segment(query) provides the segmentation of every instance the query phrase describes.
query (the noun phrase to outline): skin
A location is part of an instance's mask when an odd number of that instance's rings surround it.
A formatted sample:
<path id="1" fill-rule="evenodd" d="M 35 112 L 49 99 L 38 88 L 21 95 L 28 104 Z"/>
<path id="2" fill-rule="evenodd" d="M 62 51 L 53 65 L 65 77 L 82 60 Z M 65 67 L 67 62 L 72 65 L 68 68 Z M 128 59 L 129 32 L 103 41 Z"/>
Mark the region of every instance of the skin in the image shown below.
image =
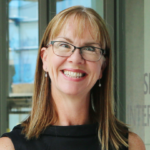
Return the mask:
<path id="1" fill-rule="evenodd" d="M 84 60 L 81 56 L 77 48 L 72 55 L 68 57 L 63 57 L 57 56 L 53 53 L 52 46 L 48 48 L 42 48 L 41 51 L 42 55 L 43 67 L 44 71 L 48 72 L 51 82 L 52 97 L 56 105 L 58 113 L 58 120 L 55 125 L 74 125 L 89 124 L 90 122 L 89 114 L 90 92 L 91 88 L 93 87 L 97 80 L 101 78 L 104 67 L 103 68 L 104 59 L 102 58 L 96 62 L 92 62 Z M 98 41 L 90 34 L 89 29 L 85 28 L 84 35 L 79 38 L 74 32 L 78 26 L 74 21 L 73 15 L 65 27 L 54 40 L 61 41 L 65 41 L 70 43 L 78 47 L 84 46 L 88 43 L 98 43 Z M 79 69 L 86 72 L 87 76 L 82 80 L 78 82 L 70 80 L 65 78 L 61 71 L 61 70 L 65 69 Z M 129 133 L 129 150 L 145 150 L 144 144 L 140 138 L 135 133 Z M 0 138 L 0 150 L 15 150 L 11 140 L 6 137 L 2 137 L 4 138 Z"/>

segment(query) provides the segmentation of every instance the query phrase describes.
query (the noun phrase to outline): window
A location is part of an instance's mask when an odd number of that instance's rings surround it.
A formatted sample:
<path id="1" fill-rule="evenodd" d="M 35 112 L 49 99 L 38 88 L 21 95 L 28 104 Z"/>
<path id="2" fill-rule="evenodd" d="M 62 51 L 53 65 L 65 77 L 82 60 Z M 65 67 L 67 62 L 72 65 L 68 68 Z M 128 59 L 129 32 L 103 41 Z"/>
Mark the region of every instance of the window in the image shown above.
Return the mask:
<path id="1" fill-rule="evenodd" d="M 9 96 L 19 96 L 32 95 L 33 91 L 33 86 L 35 69 L 37 53 L 38 49 L 38 1 L 36 0 L 32 1 L 30 0 L 11 0 L 9 3 Z"/>
<path id="2" fill-rule="evenodd" d="M 57 0 L 56 5 L 56 13 L 58 13 L 63 10 L 69 7 L 77 5 L 81 5 L 87 7 L 93 8 L 95 10 L 101 15 L 102 18 L 103 16 L 103 5 L 104 7 L 103 3 L 103 0 L 63 0 L 59 1 L 61 0 Z"/>
<path id="3" fill-rule="evenodd" d="M 38 48 L 39 42 L 38 44 L 39 39 L 38 32 L 38 0 L 11 0 L 8 7 L 9 15 L 8 25 L 9 29 L 8 28 L 9 34 L 9 77 L 9 102 L 7 107 L 8 109 L 8 128 L 11 130 L 14 126 L 22 121 L 27 118 L 28 114 L 31 109 L 31 98 L 33 91 L 33 86 L 34 78 Z M 17 99 L 15 97 L 21 97 Z"/>

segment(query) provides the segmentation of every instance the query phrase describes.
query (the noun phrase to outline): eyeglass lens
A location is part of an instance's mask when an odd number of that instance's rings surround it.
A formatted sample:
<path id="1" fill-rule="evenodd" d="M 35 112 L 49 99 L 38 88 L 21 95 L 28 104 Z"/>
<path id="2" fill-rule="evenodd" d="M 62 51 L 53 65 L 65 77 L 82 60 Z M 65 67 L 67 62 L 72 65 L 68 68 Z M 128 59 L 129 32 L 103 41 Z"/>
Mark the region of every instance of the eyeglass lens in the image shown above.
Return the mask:
<path id="1" fill-rule="evenodd" d="M 102 54 L 100 49 L 90 46 L 84 46 L 86 47 L 82 47 L 80 52 L 81 52 L 82 57 L 86 60 L 93 61 L 97 61 L 101 58 Z M 71 55 L 73 52 L 75 48 L 74 46 L 70 44 L 65 42 L 61 42 L 57 41 L 58 42 L 54 42 L 54 49 L 53 49 L 55 54 L 59 56 L 71 56 Z"/>

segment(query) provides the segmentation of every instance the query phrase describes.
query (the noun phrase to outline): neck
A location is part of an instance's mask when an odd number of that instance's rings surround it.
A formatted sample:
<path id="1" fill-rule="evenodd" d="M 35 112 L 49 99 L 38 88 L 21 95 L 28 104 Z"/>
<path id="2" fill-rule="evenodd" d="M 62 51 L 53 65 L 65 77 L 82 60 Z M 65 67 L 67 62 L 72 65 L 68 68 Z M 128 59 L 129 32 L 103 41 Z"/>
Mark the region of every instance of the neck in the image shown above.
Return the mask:
<path id="1" fill-rule="evenodd" d="M 78 125 L 89 124 L 90 122 L 89 112 L 90 98 L 90 93 L 83 95 L 67 95 L 60 93 L 54 93 L 52 89 L 52 97 L 56 105 L 56 107 L 58 115 L 58 119 L 56 123 L 54 124 L 57 125 L 65 126 L 72 125 Z"/>

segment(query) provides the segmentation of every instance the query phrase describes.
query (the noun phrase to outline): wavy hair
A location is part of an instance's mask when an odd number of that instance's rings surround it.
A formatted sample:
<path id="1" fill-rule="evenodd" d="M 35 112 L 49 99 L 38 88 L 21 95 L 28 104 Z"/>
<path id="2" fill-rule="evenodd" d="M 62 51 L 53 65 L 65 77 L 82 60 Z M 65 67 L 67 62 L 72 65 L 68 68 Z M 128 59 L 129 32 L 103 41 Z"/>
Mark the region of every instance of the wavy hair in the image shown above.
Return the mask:
<path id="1" fill-rule="evenodd" d="M 106 49 L 109 53 L 107 57 L 107 65 L 103 73 L 103 76 L 101 80 L 102 84 L 101 88 L 98 87 L 98 81 L 91 90 L 92 101 L 90 107 L 90 114 L 94 120 L 99 123 L 99 127 L 98 134 L 99 140 L 102 145 L 102 150 L 106 149 L 107 150 L 109 149 L 109 144 L 113 145 L 116 149 L 120 149 L 121 145 L 128 146 L 125 136 L 128 132 L 128 127 L 123 123 L 116 119 L 114 111 L 114 106 L 113 83 L 113 72 L 112 53 L 110 39 L 106 26 L 103 20 L 96 11 L 90 8 L 86 8 L 82 6 L 74 6 L 69 8 L 62 11 L 53 18 L 49 23 L 46 29 L 41 42 L 38 53 L 36 69 L 34 85 L 34 89 L 32 105 L 32 110 L 30 115 L 28 119 L 22 123 L 23 128 L 23 132 L 26 136 L 27 139 L 38 138 L 40 134 L 47 126 L 52 125 L 58 120 L 58 116 L 55 104 L 51 97 L 51 85 L 50 87 L 51 82 L 49 78 L 44 78 L 44 72 L 42 67 L 41 52 L 41 48 L 46 46 L 50 40 L 55 38 L 59 34 L 61 30 L 65 25 L 70 17 L 74 15 L 79 27 L 76 32 L 79 37 L 83 34 L 85 26 L 89 25 L 90 29 L 90 32 L 93 32 L 95 36 L 99 41 L 102 47 L 102 48 Z"/>

